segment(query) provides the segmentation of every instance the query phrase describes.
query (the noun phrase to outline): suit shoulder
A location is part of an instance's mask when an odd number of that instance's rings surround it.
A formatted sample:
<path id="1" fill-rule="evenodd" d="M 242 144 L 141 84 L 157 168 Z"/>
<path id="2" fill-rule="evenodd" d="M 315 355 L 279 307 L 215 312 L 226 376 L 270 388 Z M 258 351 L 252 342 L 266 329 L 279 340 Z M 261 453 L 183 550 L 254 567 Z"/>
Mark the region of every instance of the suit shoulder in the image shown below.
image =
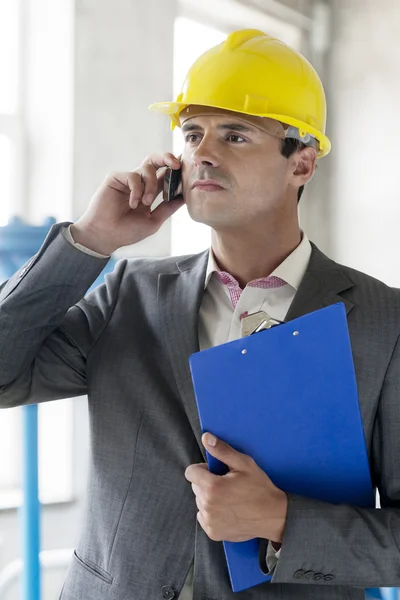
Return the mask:
<path id="1" fill-rule="evenodd" d="M 179 265 L 192 264 L 194 265 L 204 257 L 205 252 L 198 254 L 177 256 L 159 257 L 145 257 L 121 259 L 117 264 L 124 263 L 124 271 L 126 276 L 157 276 L 161 274 L 172 273 L 174 272 L 179 273 Z"/>
<path id="2" fill-rule="evenodd" d="M 354 291 L 358 296 L 368 298 L 374 298 L 378 301 L 381 300 L 386 302 L 391 301 L 400 306 L 400 289 L 393 287 L 374 277 L 358 270 L 341 264 L 339 265 L 343 272 L 354 284 Z"/>
<path id="3" fill-rule="evenodd" d="M 343 271 L 355 284 L 360 285 L 371 286 L 380 288 L 399 293 L 400 295 L 400 289 L 390 286 L 381 280 L 373 276 L 343 264 L 337 263 Z"/>

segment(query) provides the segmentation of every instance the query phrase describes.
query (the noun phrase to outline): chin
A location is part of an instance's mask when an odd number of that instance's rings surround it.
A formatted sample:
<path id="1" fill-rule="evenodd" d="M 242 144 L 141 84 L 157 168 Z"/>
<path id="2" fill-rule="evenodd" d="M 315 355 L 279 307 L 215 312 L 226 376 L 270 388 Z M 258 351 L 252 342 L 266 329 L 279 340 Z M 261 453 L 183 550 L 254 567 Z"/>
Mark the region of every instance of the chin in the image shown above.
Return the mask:
<path id="1" fill-rule="evenodd" d="M 244 225 L 244 219 L 238 219 L 238 217 L 234 218 L 232 214 L 227 214 L 227 211 L 219 211 L 214 208 L 213 210 L 191 210 L 188 206 L 188 213 L 193 221 L 206 225 L 217 231 L 225 229 L 237 229 Z"/>
<path id="2" fill-rule="evenodd" d="M 227 220 L 231 217 L 231 200 L 224 193 L 222 194 L 218 192 L 206 193 L 202 193 L 201 196 L 196 194 L 189 194 L 185 195 L 185 200 L 188 212 L 190 216 L 194 221 L 206 224 L 211 226 L 215 222 L 220 223 Z"/>

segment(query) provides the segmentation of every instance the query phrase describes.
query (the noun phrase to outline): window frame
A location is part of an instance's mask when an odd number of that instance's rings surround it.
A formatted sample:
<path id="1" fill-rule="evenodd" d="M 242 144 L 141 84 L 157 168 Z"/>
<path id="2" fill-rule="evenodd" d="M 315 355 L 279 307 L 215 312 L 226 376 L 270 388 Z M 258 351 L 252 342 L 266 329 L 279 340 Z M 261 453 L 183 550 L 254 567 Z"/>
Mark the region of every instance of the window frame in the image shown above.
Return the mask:
<path id="1" fill-rule="evenodd" d="M 25 62 L 24 58 L 26 54 L 26 10 L 27 12 L 26 0 L 14 0 L 18 7 L 18 49 L 17 53 L 18 61 L 18 71 L 16 80 L 17 92 L 15 111 L 11 113 L 0 113 L 0 134 L 9 138 L 14 149 L 14 168 L 11 179 L 12 196 L 10 210 L 8 219 L 15 215 L 22 215 L 25 207 L 24 203 L 27 187 L 26 183 L 27 177 L 19 175 L 27 172 L 27 162 L 26 158 L 27 136 L 24 98 Z"/>

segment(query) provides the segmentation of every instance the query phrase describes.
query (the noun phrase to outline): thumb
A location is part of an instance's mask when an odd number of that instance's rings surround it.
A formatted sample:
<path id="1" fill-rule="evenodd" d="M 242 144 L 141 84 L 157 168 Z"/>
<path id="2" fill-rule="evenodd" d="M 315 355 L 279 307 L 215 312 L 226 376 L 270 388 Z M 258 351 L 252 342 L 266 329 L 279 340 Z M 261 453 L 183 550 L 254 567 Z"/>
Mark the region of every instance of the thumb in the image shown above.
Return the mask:
<path id="1" fill-rule="evenodd" d="M 205 433 L 202 437 L 202 441 L 207 451 L 215 458 L 221 461 L 231 470 L 237 470 L 235 471 L 243 470 L 245 466 L 245 460 L 246 456 L 233 448 L 228 444 L 209 433 Z"/>

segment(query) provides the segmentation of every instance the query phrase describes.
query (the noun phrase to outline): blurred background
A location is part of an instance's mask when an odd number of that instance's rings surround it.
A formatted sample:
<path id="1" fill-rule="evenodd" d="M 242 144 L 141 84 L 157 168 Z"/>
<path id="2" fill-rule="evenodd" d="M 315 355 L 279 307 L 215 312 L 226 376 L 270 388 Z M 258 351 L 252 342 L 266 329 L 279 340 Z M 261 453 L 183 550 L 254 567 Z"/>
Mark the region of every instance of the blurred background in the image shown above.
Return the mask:
<path id="1" fill-rule="evenodd" d="M 400 3 L 394 0 L 174 0 L 0 0 L 0 227 L 15 214 L 31 225 L 41 225 L 49 214 L 59 221 L 75 220 L 83 213 L 93 193 L 109 171 L 134 169 L 149 152 L 172 150 L 180 153 L 180 131 L 172 135 L 167 118 L 148 112 L 148 104 L 175 96 L 189 67 L 199 54 L 219 42 L 234 28 L 257 28 L 274 35 L 304 53 L 318 70 L 325 86 L 328 103 L 328 133 L 334 149 L 320 164 L 301 201 L 301 224 L 312 240 L 333 258 L 379 278 L 393 286 L 400 286 L 400 235 L 399 150 L 400 128 L 399 105 Z M 43 600 L 58 598 L 71 552 L 77 540 L 84 507 L 89 447 L 86 400 L 81 398 L 46 404 L 39 409 L 39 464 L 42 511 L 41 544 L 50 566 L 43 571 Z M 19 408 L 0 412 L 0 600 L 18 600 L 22 597 L 17 574 L 21 555 L 21 530 L 18 509 L 21 503 L 21 414 Z M 198 252 L 209 246 L 209 229 L 191 221 L 183 208 L 153 237 L 120 252 L 121 256 L 160 256 Z"/>

